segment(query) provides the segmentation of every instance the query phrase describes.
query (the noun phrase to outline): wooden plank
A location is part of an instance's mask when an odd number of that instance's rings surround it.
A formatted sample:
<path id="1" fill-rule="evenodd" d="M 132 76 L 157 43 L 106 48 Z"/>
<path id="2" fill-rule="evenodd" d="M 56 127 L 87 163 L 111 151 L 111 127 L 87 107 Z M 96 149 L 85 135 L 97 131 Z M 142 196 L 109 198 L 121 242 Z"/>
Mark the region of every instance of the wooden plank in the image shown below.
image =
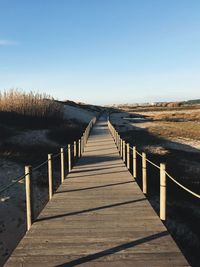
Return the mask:
<path id="1" fill-rule="evenodd" d="M 107 266 L 116 267 L 120 267 L 124 266 L 129 267 L 135 266 L 142 267 L 152 266 L 157 267 L 168 267 L 174 266 L 178 267 L 183 266 L 189 266 L 183 264 L 179 257 L 179 253 L 169 253 L 165 252 L 165 253 L 156 254 L 152 253 L 139 253 L 131 254 L 133 253 L 127 254 L 116 254 L 114 260 L 112 255 L 108 255 L 94 259 L 94 257 L 87 258 L 81 255 L 75 255 L 76 259 L 74 261 L 74 257 L 69 255 L 38 256 L 26 257 L 12 257 L 10 261 L 10 266 L 16 267 L 21 266 L 31 267 L 53 266 L 65 266 L 67 267 L 72 266 L 76 266 L 80 265 L 85 267 L 89 265 L 95 267 L 102 267 Z"/>
<path id="2" fill-rule="evenodd" d="M 189 266 L 189 265 L 163 224 L 144 195 L 120 158 L 113 140 L 107 128 L 106 121 L 102 118 L 94 128 L 86 146 L 82 157 L 64 181 L 40 215 L 29 231 L 21 241 L 7 262 L 5 266 L 96 266 L 100 267 L 109 266 L 113 267 L 130 266 Z"/>

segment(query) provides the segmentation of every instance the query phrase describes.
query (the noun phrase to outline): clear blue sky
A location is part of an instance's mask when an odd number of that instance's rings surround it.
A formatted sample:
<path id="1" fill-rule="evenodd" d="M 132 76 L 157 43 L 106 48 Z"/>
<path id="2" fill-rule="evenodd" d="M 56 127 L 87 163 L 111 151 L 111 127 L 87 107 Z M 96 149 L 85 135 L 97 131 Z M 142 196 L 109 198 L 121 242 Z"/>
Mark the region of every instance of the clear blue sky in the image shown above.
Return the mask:
<path id="1" fill-rule="evenodd" d="M 59 99 L 70 99 L 99 104 L 140 102 L 187 99 L 200 98 L 200 0 L 195 0 L 0 0 L 0 90 L 11 88 L 21 88 L 25 90 L 32 90 L 49 93 Z"/>

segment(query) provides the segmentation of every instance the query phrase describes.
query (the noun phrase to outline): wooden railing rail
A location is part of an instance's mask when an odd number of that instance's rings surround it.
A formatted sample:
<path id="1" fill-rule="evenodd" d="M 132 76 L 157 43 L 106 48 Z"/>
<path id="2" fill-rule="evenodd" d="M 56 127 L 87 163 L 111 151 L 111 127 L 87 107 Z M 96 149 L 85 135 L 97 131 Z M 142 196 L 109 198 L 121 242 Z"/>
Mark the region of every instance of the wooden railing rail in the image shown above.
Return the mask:
<path id="1" fill-rule="evenodd" d="M 93 117 L 87 126 L 80 139 L 73 142 L 73 144 L 68 144 L 64 147 L 60 148 L 60 152 L 56 154 L 48 154 L 48 159 L 35 167 L 29 166 L 25 166 L 25 173 L 22 175 L 16 178 L 9 184 L 1 189 L 0 190 L 0 195 L 21 181 L 25 179 L 26 202 L 27 226 L 27 232 L 31 228 L 31 224 L 33 223 L 34 214 L 33 213 L 33 193 L 32 195 L 33 187 L 32 178 L 33 172 L 45 166 L 48 166 L 48 178 L 49 200 L 51 200 L 53 193 L 53 159 L 54 159 L 60 156 L 60 183 L 62 184 L 66 176 L 66 171 L 71 172 L 73 165 L 77 160 L 77 159 L 81 157 L 90 134 L 91 130 L 96 122 L 97 118 Z M 65 155 L 67 155 L 67 165 L 65 159 Z"/>
<path id="2" fill-rule="evenodd" d="M 148 159 L 146 153 L 143 152 L 141 153 L 136 150 L 136 146 L 130 147 L 130 145 L 123 140 L 120 136 L 120 135 L 112 124 L 109 118 L 108 119 L 108 127 L 114 140 L 117 147 L 120 155 L 125 163 L 128 169 L 130 170 L 130 159 L 131 155 L 130 151 L 132 151 L 133 163 L 133 173 L 132 173 L 134 178 L 137 178 L 137 155 L 141 157 L 142 159 L 142 190 L 144 194 L 147 194 L 148 190 L 147 185 L 147 178 L 148 180 L 147 171 L 147 162 L 151 164 L 153 166 L 160 170 L 160 219 L 164 221 L 166 220 L 166 179 L 167 177 L 177 184 L 178 186 L 194 196 L 200 199 L 200 195 L 192 191 L 191 190 L 180 183 L 174 178 L 166 171 L 166 164 L 164 163 L 160 163 L 160 166 Z"/>

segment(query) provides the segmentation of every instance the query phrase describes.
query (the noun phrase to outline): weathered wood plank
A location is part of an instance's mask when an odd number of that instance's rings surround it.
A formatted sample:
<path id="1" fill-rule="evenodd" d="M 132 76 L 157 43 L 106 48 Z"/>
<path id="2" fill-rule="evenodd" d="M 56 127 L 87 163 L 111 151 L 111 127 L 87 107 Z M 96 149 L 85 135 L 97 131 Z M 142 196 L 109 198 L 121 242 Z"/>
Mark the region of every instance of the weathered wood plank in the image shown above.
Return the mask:
<path id="1" fill-rule="evenodd" d="M 52 266 L 64 266 L 68 267 L 81 265 L 85 267 L 89 265 L 93 267 L 102 267 L 106 266 L 117 267 L 124 267 L 122 266 L 131 267 L 133 266 L 142 267 L 152 266 L 157 267 L 173 267 L 188 266 L 186 262 L 185 266 L 179 257 L 179 253 L 169 253 L 165 252 L 165 253 L 156 254 L 152 253 L 146 254 L 140 253 L 120 254 L 116 254 L 114 259 L 111 255 L 107 255 L 103 257 L 95 259 L 91 258 L 87 258 L 82 255 L 75 255 L 76 260 L 73 260 L 74 256 L 66 255 L 43 256 L 21 257 L 17 257 L 13 256 L 10 261 L 10 266 L 15 267 L 20 267 L 24 266 L 29 267 Z"/>

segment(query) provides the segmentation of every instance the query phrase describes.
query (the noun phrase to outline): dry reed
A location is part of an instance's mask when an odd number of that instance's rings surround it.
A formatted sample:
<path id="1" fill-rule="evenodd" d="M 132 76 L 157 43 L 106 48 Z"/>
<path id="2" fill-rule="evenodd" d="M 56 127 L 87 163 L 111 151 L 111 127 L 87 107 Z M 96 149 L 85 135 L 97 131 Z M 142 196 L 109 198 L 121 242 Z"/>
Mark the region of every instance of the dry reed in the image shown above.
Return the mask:
<path id="1" fill-rule="evenodd" d="M 32 91 L 28 93 L 14 89 L 11 89 L 11 90 L 0 92 L 0 112 L 3 113 L 14 113 L 18 115 L 26 116 L 31 117 L 43 119 L 49 119 L 54 118 L 54 119 L 58 118 L 62 118 L 63 114 L 63 105 L 55 101 L 54 101 L 52 97 L 46 94 L 41 94 L 32 92 Z"/>

